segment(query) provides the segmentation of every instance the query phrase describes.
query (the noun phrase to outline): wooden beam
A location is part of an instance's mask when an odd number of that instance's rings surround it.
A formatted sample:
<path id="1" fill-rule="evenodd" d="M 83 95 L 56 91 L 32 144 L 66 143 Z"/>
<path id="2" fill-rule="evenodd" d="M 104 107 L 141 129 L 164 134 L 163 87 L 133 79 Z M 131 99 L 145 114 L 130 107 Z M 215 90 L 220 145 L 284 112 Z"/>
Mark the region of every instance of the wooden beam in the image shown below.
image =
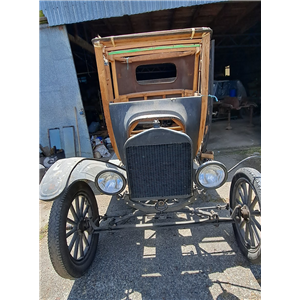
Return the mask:
<path id="1" fill-rule="evenodd" d="M 95 53 L 94 48 L 94 47 L 83 39 L 78 36 L 74 37 L 73 35 L 69 34 L 68 33 L 68 37 L 70 41 L 71 42 L 78 45 L 82 48 L 94 54 Z"/>
<path id="2" fill-rule="evenodd" d="M 147 31 L 153 31 L 153 24 L 154 22 L 152 20 L 152 12 L 148 12 L 150 13 L 147 13 L 148 19 L 147 17 L 147 22 L 149 30 Z"/>
<path id="3" fill-rule="evenodd" d="M 186 27 L 188 28 L 193 26 L 194 22 L 196 19 L 199 13 L 200 9 L 201 6 L 202 8 L 202 5 L 198 5 L 194 11 L 194 12 L 192 16 L 188 22 L 187 26 Z"/>
<path id="4" fill-rule="evenodd" d="M 245 8 L 244 12 L 240 14 L 237 16 L 235 21 L 230 23 L 226 29 L 223 33 L 223 34 L 227 33 L 233 28 L 239 28 L 241 27 L 241 23 L 243 23 L 244 19 L 255 9 L 260 5 L 260 2 L 252 1 L 254 2 L 247 2 L 247 6 Z"/>
<path id="5" fill-rule="evenodd" d="M 172 30 L 172 32 L 164 31 L 160 31 L 159 34 L 156 32 L 148 32 L 144 33 L 130 34 L 118 36 L 113 36 L 115 46 L 119 46 L 132 44 L 132 45 L 136 46 L 136 43 L 148 42 L 153 41 L 166 41 L 175 40 L 177 45 L 179 40 L 183 40 L 190 39 L 192 32 L 191 28 Z M 197 26 L 194 34 L 193 39 L 201 39 L 203 35 L 204 35 L 211 30 L 207 27 L 201 28 L 200 26 L 199 31 Z M 100 39 L 99 40 L 100 43 L 107 47 L 112 47 L 113 45 L 111 41 L 111 37 L 107 36 Z"/>
<path id="6" fill-rule="evenodd" d="M 124 58 L 115 58 L 114 61 L 119 61 L 125 63 L 130 63 L 143 61 L 148 60 L 154 60 L 169 58 L 173 58 L 182 57 L 194 54 L 196 50 L 192 50 L 194 51 L 186 51 L 176 52 L 156 53 L 147 55 L 143 55 L 135 56 L 131 58 L 126 59 Z"/>
<path id="7" fill-rule="evenodd" d="M 147 55 L 154 54 L 159 53 L 157 52 L 163 53 L 182 52 L 183 50 L 188 51 L 192 51 L 200 47 L 194 46 L 190 46 L 192 47 L 180 48 L 170 48 L 166 49 L 141 51 L 133 52 L 129 52 L 117 54 L 112 54 L 108 56 L 110 61 L 114 60 L 115 59 L 126 57 L 129 57 L 141 55 Z"/>
<path id="8" fill-rule="evenodd" d="M 96 20 L 98 21 L 93 21 L 89 26 L 92 28 L 93 32 L 93 37 L 95 37 L 101 34 L 101 36 L 107 36 L 112 35 L 112 33 L 103 21 L 104 20 Z M 94 22 L 96 23 L 93 23 Z"/>
<path id="9" fill-rule="evenodd" d="M 168 29 L 170 30 L 173 29 L 173 25 L 174 17 L 176 9 L 172 9 L 171 12 L 170 16 L 169 21 Z"/>
<path id="10" fill-rule="evenodd" d="M 201 160 L 204 159 L 212 159 L 213 161 L 214 157 L 214 153 L 215 152 L 211 151 L 206 153 L 201 153 L 201 157 L 200 155 Z"/>
<path id="11" fill-rule="evenodd" d="M 201 113 L 200 126 L 197 147 L 199 150 L 202 145 L 203 140 L 206 121 L 207 112 L 208 104 L 208 99 L 209 77 L 209 66 L 210 44 L 210 34 L 208 33 L 207 35 L 203 36 L 202 40 L 203 40 L 202 46 L 201 61 L 202 61 L 201 66 L 201 90 L 200 92 L 202 96 Z"/>
<path id="12" fill-rule="evenodd" d="M 183 132 L 183 129 L 179 126 L 171 126 L 170 127 L 166 127 L 167 129 L 176 130 L 174 131 L 179 131 Z M 136 134 L 146 131 L 148 129 L 142 129 L 140 130 L 135 130 L 131 131 L 130 137 Z"/>
<path id="13" fill-rule="evenodd" d="M 127 24 L 129 28 L 129 32 L 132 33 L 134 33 L 135 32 L 132 24 L 131 19 L 129 15 L 124 15 L 124 19 L 125 19 Z"/>
<path id="14" fill-rule="evenodd" d="M 169 42 L 168 40 L 164 41 L 159 41 L 153 40 L 155 41 L 148 41 L 137 43 L 134 44 L 134 48 L 143 48 L 157 46 L 176 45 L 178 44 L 178 41 L 170 40 Z M 131 49 L 133 48 L 132 44 L 124 44 L 120 46 L 110 47 L 105 47 L 105 51 L 107 52 L 114 51 L 129 49 Z M 197 39 L 193 38 L 193 39 L 180 40 L 180 44 L 200 44 L 202 43 L 202 39 Z"/>
<path id="15" fill-rule="evenodd" d="M 139 92 L 122 95 L 118 98 L 120 99 L 114 99 L 114 102 L 126 102 L 130 99 L 141 97 L 145 97 L 145 96 L 149 97 L 154 96 L 160 96 L 162 97 L 168 95 L 175 95 L 180 94 L 183 96 L 188 96 L 193 95 L 193 91 L 189 90 L 179 89 L 171 89 L 169 90 L 161 90 L 151 91 Z"/>
<path id="16" fill-rule="evenodd" d="M 100 44 L 100 46 L 95 47 L 95 54 L 97 65 L 99 81 L 101 93 L 101 96 L 105 118 L 108 134 L 110 138 L 113 148 L 118 158 L 120 159 L 120 157 L 116 144 L 114 133 L 112 128 L 112 124 L 109 109 L 109 105 L 110 101 L 113 101 L 112 87 L 110 74 L 109 70 L 109 66 L 105 63 L 103 55 L 103 48 Z"/>
<path id="17" fill-rule="evenodd" d="M 198 80 L 199 75 L 200 77 L 199 70 L 199 63 L 200 51 L 198 53 L 198 50 L 195 54 L 194 72 L 193 85 L 193 91 L 196 92 L 197 90 Z M 200 46 L 199 49 L 200 50 Z"/>
<path id="18" fill-rule="evenodd" d="M 240 24 L 239 29 L 237 33 L 243 34 L 244 33 L 252 27 L 256 25 L 257 23 L 261 21 L 261 11 L 260 7 L 256 7 L 247 17 L 242 20 L 243 22 L 243 24 Z"/>
<path id="19" fill-rule="evenodd" d="M 110 19 L 104 19 L 102 20 L 107 28 L 109 33 L 111 34 L 109 35 L 114 35 L 116 32 L 113 27 L 110 21 L 108 20 Z"/>
<path id="20" fill-rule="evenodd" d="M 207 26 L 208 26 L 213 29 L 216 23 L 219 23 L 219 20 L 221 20 L 224 14 L 225 16 L 226 12 L 226 7 L 227 7 L 226 3 L 222 2 L 224 3 L 217 3 L 220 4 L 220 8 L 217 14 L 214 18 Z"/>
<path id="21" fill-rule="evenodd" d="M 119 92 L 118 88 L 117 77 L 116 68 L 115 61 L 112 61 L 111 63 L 111 67 L 113 79 L 114 92 L 115 98 L 118 98 L 119 96 Z"/>
<path id="22" fill-rule="evenodd" d="M 133 134 L 139 133 L 145 131 L 143 130 L 134 130 L 135 127 L 141 122 L 148 122 L 153 121 L 158 118 L 154 117 L 148 117 L 150 118 L 146 118 L 140 119 L 131 123 L 127 132 L 127 136 L 129 137 Z M 183 123 L 182 123 L 180 119 L 164 117 L 160 118 L 157 119 L 161 120 L 167 120 L 171 119 L 176 125 L 175 126 L 167 127 L 168 129 L 172 129 L 177 131 L 181 131 L 185 132 L 185 127 Z"/>

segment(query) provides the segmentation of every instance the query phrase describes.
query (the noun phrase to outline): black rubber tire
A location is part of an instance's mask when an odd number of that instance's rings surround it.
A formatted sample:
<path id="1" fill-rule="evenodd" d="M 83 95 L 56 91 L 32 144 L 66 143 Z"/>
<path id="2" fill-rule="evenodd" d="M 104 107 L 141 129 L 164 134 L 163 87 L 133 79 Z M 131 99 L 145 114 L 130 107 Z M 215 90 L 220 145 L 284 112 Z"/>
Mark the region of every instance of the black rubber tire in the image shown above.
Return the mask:
<path id="1" fill-rule="evenodd" d="M 97 203 L 93 192 L 87 183 L 82 181 L 76 181 L 70 185 L 62 195 L 54 201 L 50 213 L 48 229 L 48 248 L 51 262 L 55 270 L 62 278 L 73 279 L 81 277 L 88 269 L 93 261 L 96 253 L 99 238 L 98 234 L 94 234 L 90 231 L 84 231 L 85 239 L 82 235 L 83 230 L 78 229 L 80 222 L 73 218 L 77 223 L 73 225 L 74 232 L 73 234 L 75 241 L 71 248 L 77 247 L 76 260 L 71 254 L 68 248 L 66 227 L 69 222 L 67 220 L 73 200 L 79 203 L 81 198 L 82 208 L 86 210 L 88 215 L 95 221 L 99 215 Z M 85 243 L 85 252 L 82 251 L 84 244 L 83 238 L 84 239 L 90 243 Z M 81 252 L 82 258 L 77 259 L 77 255 Z M 79 236 L 79 230 L 81 235 L 81 241 L 77 240 Z M 79 213 L 75 205 L 75 213 Z M 79 252 L 78 249 L 81 245 L 82 247 Z M 82 214 L 81 215 L 81 219 L 83 219 Z"/>
<path id="2" fill-rule="evenodd" d="M 249 217 L 245 219 L 242 216 L 233 223 L 234 234 L 241 252 L 253 263 L 259 263 L 261 259 L 261 233 L 260 235 L 261 227 L 260 223 L 261 207 L 261 173 L 252 168 L 242 168 L 237 170 L 232 180 L 230 191 L 230 206 L 233 210 L 240 200 L 242 206 L 247 203 L 247 206 L 249 210 Z M 249 191 L 250 187 L 252 191 Z M 240 196 L 234 196 L 238 194 Z"/>

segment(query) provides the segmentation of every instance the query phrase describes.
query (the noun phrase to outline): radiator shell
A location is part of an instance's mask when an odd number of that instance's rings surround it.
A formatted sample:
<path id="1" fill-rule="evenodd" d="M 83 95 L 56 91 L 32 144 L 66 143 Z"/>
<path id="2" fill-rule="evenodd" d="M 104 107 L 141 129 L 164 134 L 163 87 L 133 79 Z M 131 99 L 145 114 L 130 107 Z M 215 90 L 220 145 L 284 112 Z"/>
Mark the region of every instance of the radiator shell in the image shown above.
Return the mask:
<path id="1" fill-rule="evenodd" d="M 154 128 L 139 134 L 127 140 L 124 146 L 125 150 L 127 175 L 130 198 L 134 200 L 167 199 L 182 198 L 186 198 L 192 196 L 192 188 L 193 182 L 192 175 L 193 167 L 192 158 L 193 147 L 192 142 L 188 135 L 168 129 L 162 128 Z"/>

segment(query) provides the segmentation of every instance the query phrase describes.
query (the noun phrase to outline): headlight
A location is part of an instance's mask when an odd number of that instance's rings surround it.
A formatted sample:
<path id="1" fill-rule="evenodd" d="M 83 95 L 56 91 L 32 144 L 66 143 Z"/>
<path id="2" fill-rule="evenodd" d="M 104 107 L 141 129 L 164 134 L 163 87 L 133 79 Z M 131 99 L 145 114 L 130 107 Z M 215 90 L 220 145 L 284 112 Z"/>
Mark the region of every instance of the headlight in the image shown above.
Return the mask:
<path id="1" fill-rule="evenodd" d="M 226 167 L 222 163 L 214 161 L 211 161 L 204 163 L 200 166 L 196 172 L 195 178 L 196 184 L 200 187 L 207 189 L 215 189 L 221 186 L 226 182 L 228 175 L 228 173 Z"/>
<path id="2" fill-rule="evenodd" d="M 125 177 L 121 174 L 115 171 L 111 170 L 106 170 L 101 172 L 96 176 L 95 180 L 95 184 L 98 189 L 103 193 L 105 194 L 112 195 L 117 194 L 123 191 L 126 185 L 126 181 Z"/>

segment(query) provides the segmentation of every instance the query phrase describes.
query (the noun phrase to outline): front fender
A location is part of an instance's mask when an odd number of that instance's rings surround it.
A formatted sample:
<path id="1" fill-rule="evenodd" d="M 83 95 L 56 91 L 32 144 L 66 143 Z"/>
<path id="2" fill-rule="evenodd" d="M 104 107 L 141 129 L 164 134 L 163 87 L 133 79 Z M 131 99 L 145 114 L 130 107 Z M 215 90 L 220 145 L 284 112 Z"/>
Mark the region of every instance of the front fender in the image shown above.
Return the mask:
<path id="1" fill-rule="evenodd" d="M 53 164 L 46 173 L 43 178 L 40 184 L 39 193 L 40 200 L 47 201 L 53 200 L 61 194 L 68 185 L 77 180 L 82 180 L 89 181 L 94 183 L 96 175 L 101 171 L 110 169 L 117 170 L 127 179 L 127 175 L 125 169 L 118 166 L 112 163 L 100 161 L 95 159 L 78 157 L 74 157 L 72 158 L 60 159 Z"/>

